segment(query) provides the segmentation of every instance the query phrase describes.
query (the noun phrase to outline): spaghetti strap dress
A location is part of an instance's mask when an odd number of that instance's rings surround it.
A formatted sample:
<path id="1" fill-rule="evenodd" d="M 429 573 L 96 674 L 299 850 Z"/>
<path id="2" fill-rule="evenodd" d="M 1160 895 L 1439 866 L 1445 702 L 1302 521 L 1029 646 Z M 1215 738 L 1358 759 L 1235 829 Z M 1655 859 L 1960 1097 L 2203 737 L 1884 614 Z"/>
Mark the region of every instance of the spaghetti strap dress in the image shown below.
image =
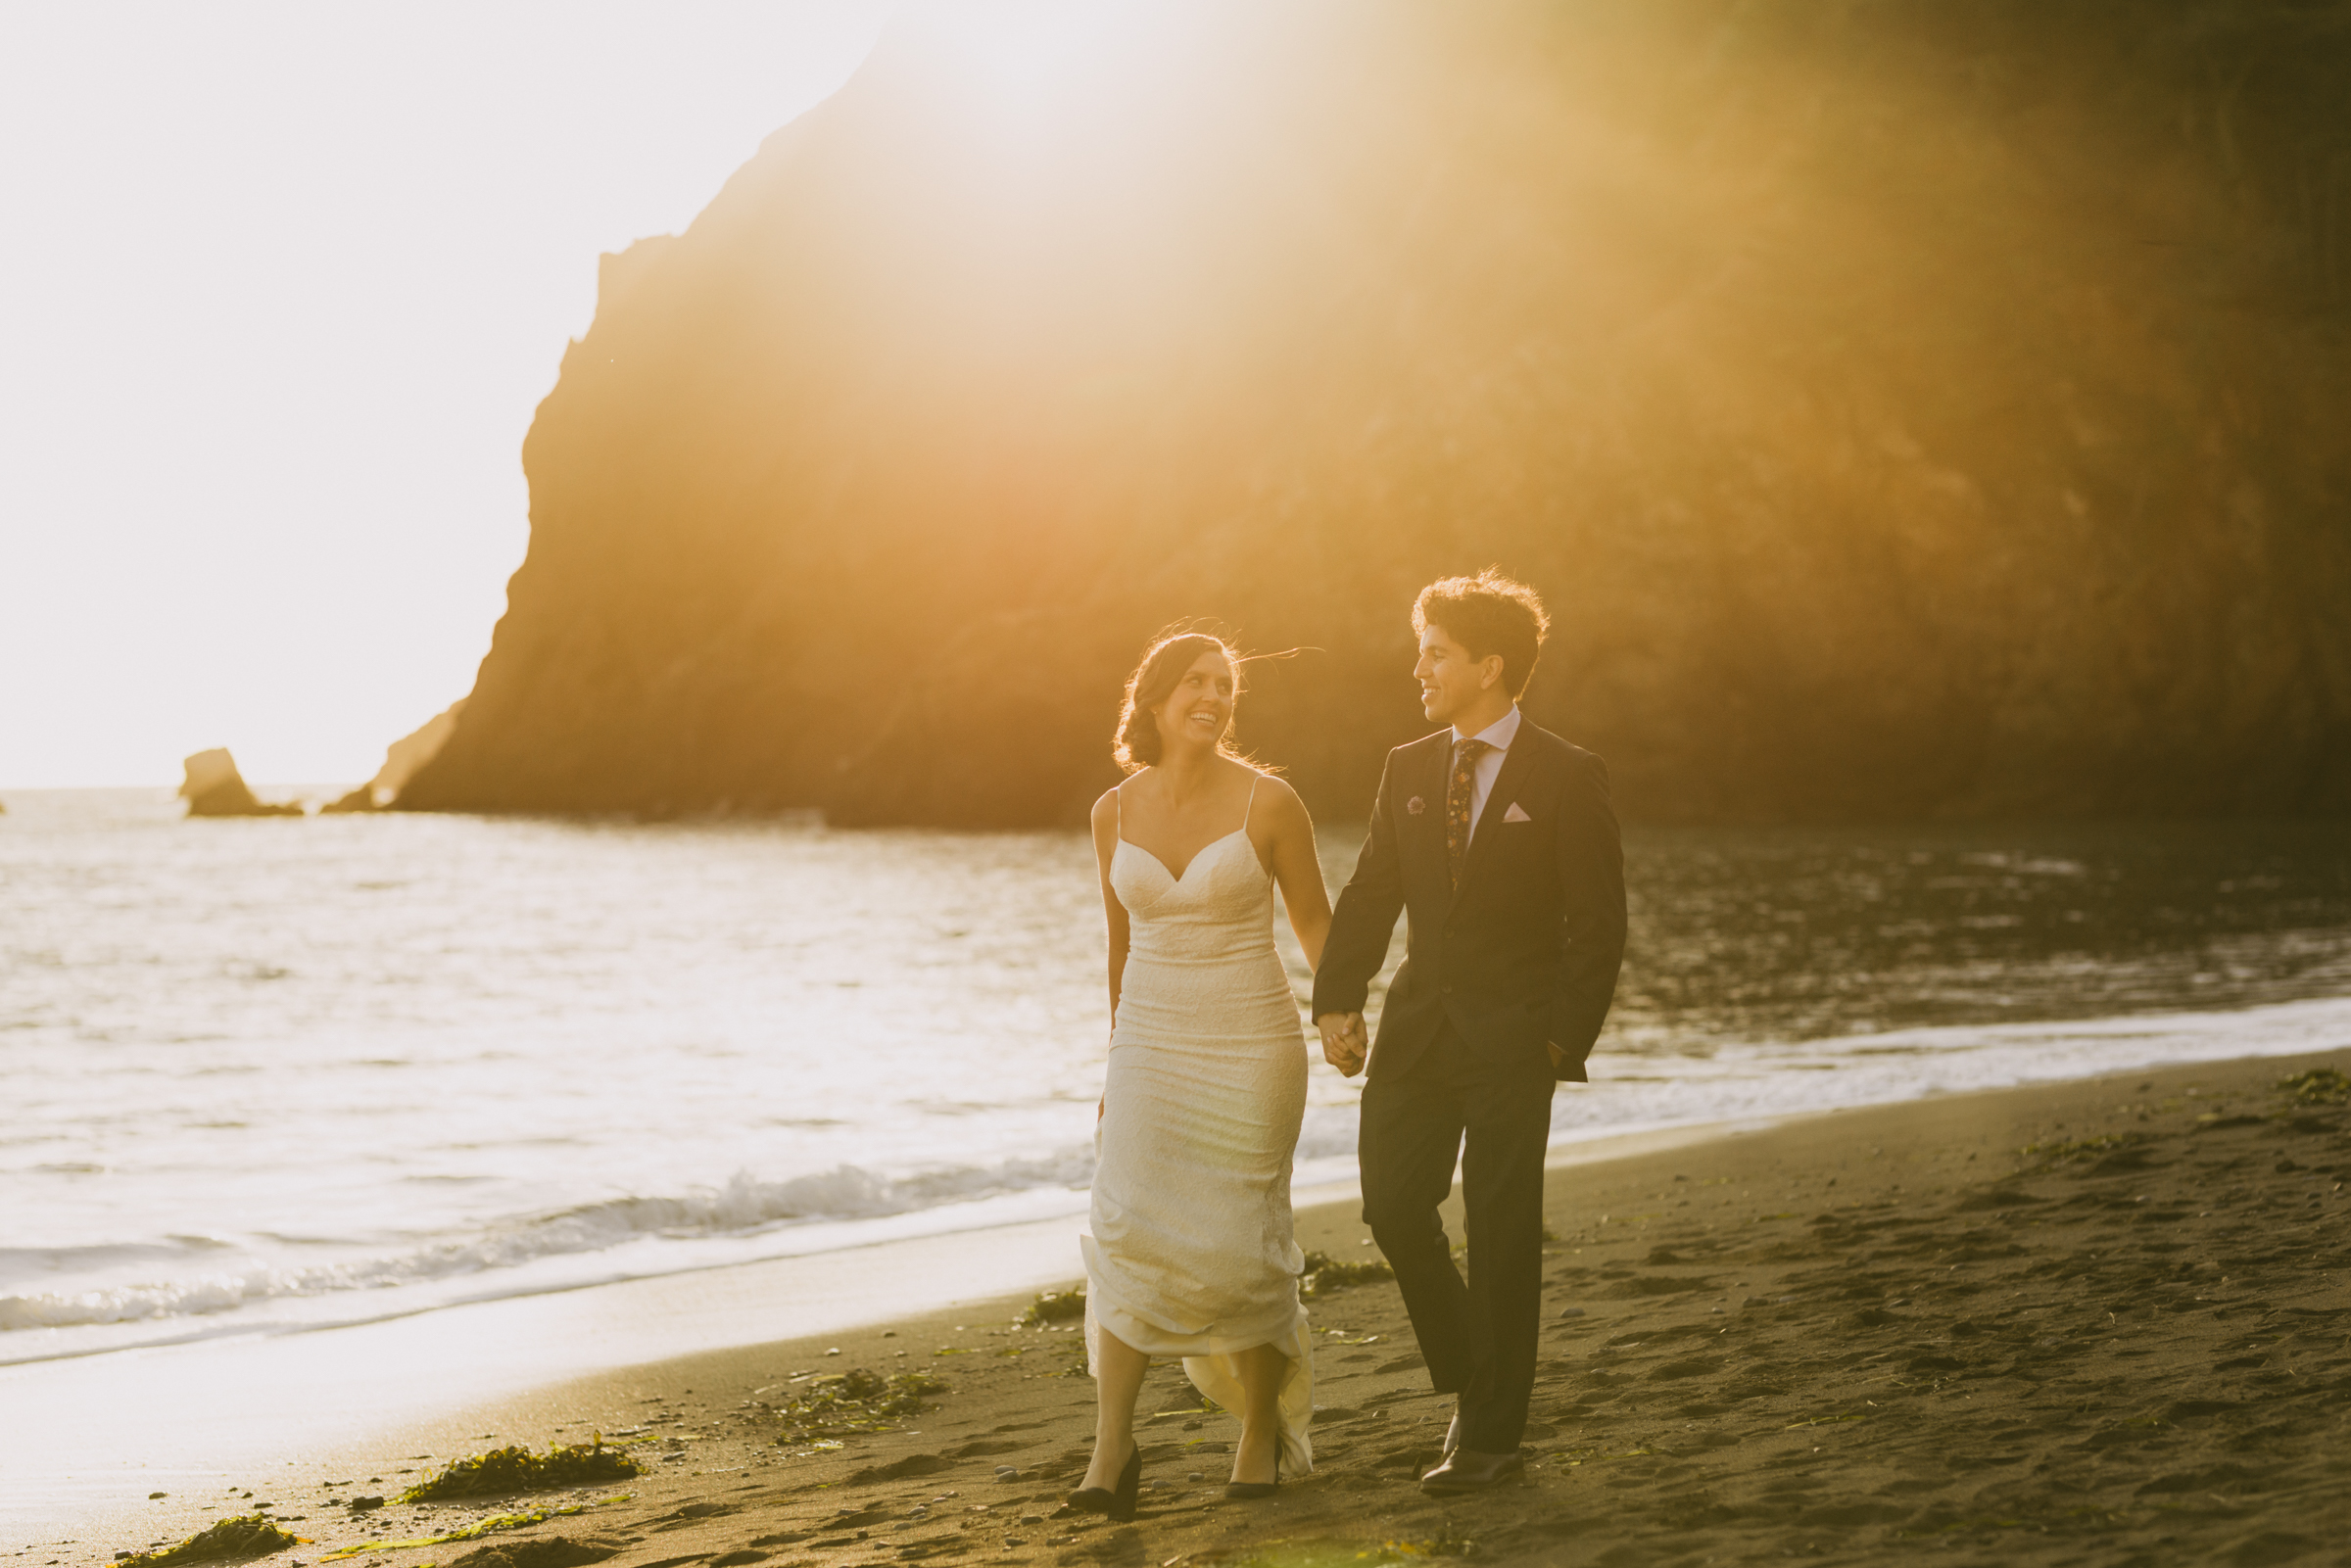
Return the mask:
<path id="1" fill-rule="evenodd" d="M 1093 1365 L 1104 1330 L 1152 1357 L 1180 1357 L 1190 1381 L 1213 1402 L 1237 1415 L 1243 1402 L 1237 1356 L 1270 1344 L 1289 1358 L 1279 1396 L 1281 1474 L 1311 1471 L 1312 1362 L 1308 1316 L 1298 1295 L 1303 1257 L 1293 1238 L 1290 1175 L 1306 1099 L 1308 1063 L 1302 1019 L 1273 940 L 1272 883 L 1248 836 L 1246 807 L 1240 829 L 1200 850 L 1177 877 L 1150 853 L 1119 837 L 1110 868 L 1111 888 L 1129 916 L 1130 943 L 1110 1048 L 1087 1232 L 1080 1240 L 1087 1279 L 1085 1336 Z"/>

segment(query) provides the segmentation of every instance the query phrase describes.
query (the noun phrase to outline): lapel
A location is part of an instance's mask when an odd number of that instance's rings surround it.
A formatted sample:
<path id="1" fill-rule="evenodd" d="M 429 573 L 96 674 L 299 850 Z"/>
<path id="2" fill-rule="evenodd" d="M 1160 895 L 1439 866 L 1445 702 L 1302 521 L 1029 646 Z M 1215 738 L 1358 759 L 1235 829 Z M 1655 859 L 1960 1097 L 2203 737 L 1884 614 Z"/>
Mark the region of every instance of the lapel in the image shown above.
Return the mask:
<path id="1" fill-rule="evenodd" d="M 1416 792 L 1423 802 L 1423 811 L 1414 820 L 1413 852 L 1420 859 L 1427 881 L 1438 890 L 1438 920 L 1450 911 L 1453 895 L 1445 847 L 1444 803 L 1452 756 L 1452 736 L 1449 729 L 1422 742 L 1429 752 L 1417 770 Z"/>
<path id="2" fill-rule="evenodd" d="M 1498 827 L 1533 766 L 1536 748 L 1531 721 L 1522 718 L 1517 736 L 1507 752 L 1484 810 L 1479 817 L 1465 857 L 1461 889 L 1454 894 L 1456 901 L 1468 890 L 1484 862 L 1492 857 L 1491 843 L 1500 836 Z"/>

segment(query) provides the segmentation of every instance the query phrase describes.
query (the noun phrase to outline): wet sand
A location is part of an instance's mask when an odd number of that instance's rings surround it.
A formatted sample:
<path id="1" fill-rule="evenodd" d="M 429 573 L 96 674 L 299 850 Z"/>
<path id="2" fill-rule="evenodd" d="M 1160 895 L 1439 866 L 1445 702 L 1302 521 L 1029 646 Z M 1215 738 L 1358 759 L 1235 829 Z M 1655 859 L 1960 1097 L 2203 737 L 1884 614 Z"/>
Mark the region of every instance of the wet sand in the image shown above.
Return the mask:
<path id="1" fill-rule="evenodd" d="M 1317 1300 L 1317 1470 L 1262 1503 L 1223 1499 L 1233 1423 L 1200 1404 L 1176 1366 L 1156 1367 L 1144 1391 L 1144 1510 L 1128 1526 L 1061 1509 L 1087 1457 L 1093 1395 L 1075 1331 L 1017 1327 L 1010 1298 L 851 1332 L 607 1372 L 474 1410 L 457 1429 L 495 1443 L 616 1440 L 648 1465 L 636 1481 L 567 1492 L 353 1510 L 354 1497 L 391 1496 L 441 1462 L 393 1442 L 359 1470 L 283 1465 L 252 1495 L 159 1501 L 149 1537 L 35 1548 L 16 1561 L 99 1562 L 261 1502 L 310 1544 L 265 1560 L 312 1565 L 341 1548 L 449 1535 L 498 1514 L 585 1504 L 531 1527 L 333 1560 L 465 1568 L 685 1568 L 919 1561 L 1150 1564 L 1365 1563 L 1438 1555 L 1525 1563 L 1726 1563 L 1796 1556 L 1828 1562 L 2338 1563 L 2351 1540 L 2351 1247 L 2344 1226 L 2351 1107 L 2298 1104 L 2277 1084 L 2312 1068 L 2351 1069 L 2350 1054 L 2176 1069 L 1847 1113 L 1553 1172 L 1545 1328 L 1524 1479 L 1476 1498 L 1433 1499 L 1416 1491 L 1450 1407 L 1429 1390 L 1393 1286 L 1362 1285 Z M 778 1442 L 817 1379 L 850 1369 L 925 1373 L 942 1386 L 888 1430 Z M 1349 1205 L 1303 1212 L 1299 1240 L 1349 1261 L 1374 1257 Z"/>

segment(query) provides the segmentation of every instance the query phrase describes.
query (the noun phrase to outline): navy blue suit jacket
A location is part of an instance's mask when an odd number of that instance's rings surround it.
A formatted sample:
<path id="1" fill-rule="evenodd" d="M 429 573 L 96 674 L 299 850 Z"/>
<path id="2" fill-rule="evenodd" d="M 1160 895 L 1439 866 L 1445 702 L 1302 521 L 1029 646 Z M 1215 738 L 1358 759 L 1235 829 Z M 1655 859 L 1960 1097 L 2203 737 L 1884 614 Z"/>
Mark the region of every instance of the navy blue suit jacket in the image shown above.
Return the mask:
<path id="1" fill-rule="evenodd" d="M 1450 1022 L 1463 1048 L 1486 1060 L 1586 1082 L 1584 1064 L 1611 1004 L 1625 943 L 1626 914 L 1619 832 L 1603 760 L 1523 719 L 1473 832 L 1457 894 L 1445 854 L 1444 802 L 1454 738 L 1450 729 L 1393 750 L 1386 761 L 1366 844 L 1354 875 L 1339 897 L 1314 990 L 1314 1016 L 1361 1011 L 1386 955 L 1397 915 L 1408 914 L 1408 953 L 1386 995 L 1368 1069 L 1381 1080 L 1410 1069 Z"/>

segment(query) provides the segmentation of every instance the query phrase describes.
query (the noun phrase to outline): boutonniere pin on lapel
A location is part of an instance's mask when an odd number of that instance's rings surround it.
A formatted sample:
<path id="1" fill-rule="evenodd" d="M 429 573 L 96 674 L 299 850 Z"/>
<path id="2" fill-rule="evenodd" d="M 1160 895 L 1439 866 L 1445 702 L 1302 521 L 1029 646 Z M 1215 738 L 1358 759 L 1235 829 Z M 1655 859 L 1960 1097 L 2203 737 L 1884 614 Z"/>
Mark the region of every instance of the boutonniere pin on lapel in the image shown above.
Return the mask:
<path id="1" fill-rule="evenodd" d="M 1531 818 L 1517 803 L 1513 802 L 1509 807 L 1504 816 L 1505 823 L 1519 823 L 1530 822 Z"/>
<path id="2" fill-rule="evenodd" d="M 1408 800 L 1407 809 L 1410 814 L 1415 816 L 1423 814 L 1425 807 L 1425 803 L 1422 797 L 1415 795 Z"/>

